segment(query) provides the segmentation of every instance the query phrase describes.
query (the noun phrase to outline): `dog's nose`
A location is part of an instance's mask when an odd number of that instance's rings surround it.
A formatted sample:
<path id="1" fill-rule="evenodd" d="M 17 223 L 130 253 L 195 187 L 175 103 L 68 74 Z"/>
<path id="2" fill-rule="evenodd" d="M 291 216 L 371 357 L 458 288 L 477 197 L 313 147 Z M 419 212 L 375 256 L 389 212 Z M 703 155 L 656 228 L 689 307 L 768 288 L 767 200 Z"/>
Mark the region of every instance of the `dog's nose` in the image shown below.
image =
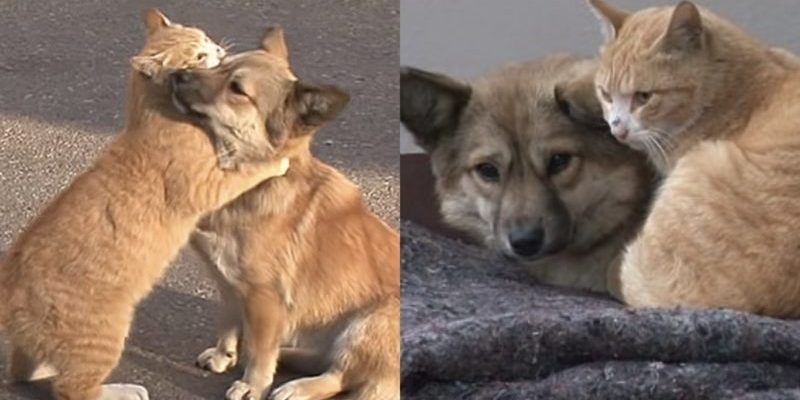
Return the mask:
<path id="1" fill-rule="evenodd" d="M 515 254 L 524 257 L 531 257 L 537 254 L 541 249 L 544 242 L 544 230 L 540 227 L 516 227 L 509 233 L 509 242 Z"/>
<path id="2" fill-rule="evenodd" d="M 189 72 L 182 70 L 178 70 L 180 71 L 173 72 L 171 75 L 174 84 L 185 84 L 191 81 L 191 75 Z"/>

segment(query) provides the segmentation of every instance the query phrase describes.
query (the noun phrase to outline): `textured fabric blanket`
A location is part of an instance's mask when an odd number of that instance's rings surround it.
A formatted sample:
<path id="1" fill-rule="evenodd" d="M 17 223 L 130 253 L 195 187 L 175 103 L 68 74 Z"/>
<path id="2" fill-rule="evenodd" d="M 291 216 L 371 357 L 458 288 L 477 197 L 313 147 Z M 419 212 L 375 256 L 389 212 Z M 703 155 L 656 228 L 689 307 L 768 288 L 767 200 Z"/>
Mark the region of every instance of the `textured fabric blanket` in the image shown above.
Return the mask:
<path id="1" fill-rule="evenodd" d="M 519 268 L 480 249 L 438 236 L 405 221 L 402 226 L 402 381 L 403 399 L 787 399 L 800 399 L 800 323 L 762 317 L 726 310 L 655 309 L 631 310 L 611 299 L 591 294 L 537 285 Z"/>

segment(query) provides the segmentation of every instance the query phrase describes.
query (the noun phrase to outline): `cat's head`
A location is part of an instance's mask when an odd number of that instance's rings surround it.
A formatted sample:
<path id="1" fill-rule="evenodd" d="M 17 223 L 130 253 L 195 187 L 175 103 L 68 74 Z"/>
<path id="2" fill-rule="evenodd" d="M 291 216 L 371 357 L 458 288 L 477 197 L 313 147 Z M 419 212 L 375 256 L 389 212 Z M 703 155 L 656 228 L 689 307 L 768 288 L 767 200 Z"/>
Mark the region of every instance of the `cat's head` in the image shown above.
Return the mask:
<path id="1" fill-rule="evenodd" d="M 144 14 L 144 21 L 147 33 L 146 44 L 139 54 L 131 59 L 131 63 L 134 69 L 159 83 L 170 71 L 192 68 L 212 68 L 218 65 L 226 53 L 224 49 L 213 41 L 200 29 L 185 26 L 171 22 L 165 15 L 156 9 L 149 9 Z"/>
<path id="2" fill-rule="evenodd" d="M 657 153 L 674 144 L 685 130 L 700 118 L 714 93 L 714 62 L 708 49 L 708 32 L 699 8 L 686 0 L 675 7 L 651 8 L 632 13 L 617 9 L 599 0 L 589 0 L 604 26 L 607 41 L 601 49 L 600 67 L 595 78 L 597 95 L 601 102 L 606 120 L 611 128 L 612 134 L 620 141 L 632 147 L 651 153 Z"/>

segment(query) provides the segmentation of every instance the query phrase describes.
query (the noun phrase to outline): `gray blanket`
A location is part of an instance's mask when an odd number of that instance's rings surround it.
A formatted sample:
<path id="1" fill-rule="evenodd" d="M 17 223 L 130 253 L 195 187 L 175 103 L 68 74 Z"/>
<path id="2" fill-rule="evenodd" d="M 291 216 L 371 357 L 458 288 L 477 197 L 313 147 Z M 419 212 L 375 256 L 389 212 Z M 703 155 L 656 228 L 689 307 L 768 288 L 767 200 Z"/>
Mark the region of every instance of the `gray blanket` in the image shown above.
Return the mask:
<path id="1" fill-rule="evenodd" d="M 437 236 L 409 222 L 402 222 L 402 381 L 403 399 L 794 399 L 800 399 L 800 323 L 767 318 L 728 310 L 653 309 L 631 310 L 608 297 L 537 285 L 519 268 L 480 249 Z"/>

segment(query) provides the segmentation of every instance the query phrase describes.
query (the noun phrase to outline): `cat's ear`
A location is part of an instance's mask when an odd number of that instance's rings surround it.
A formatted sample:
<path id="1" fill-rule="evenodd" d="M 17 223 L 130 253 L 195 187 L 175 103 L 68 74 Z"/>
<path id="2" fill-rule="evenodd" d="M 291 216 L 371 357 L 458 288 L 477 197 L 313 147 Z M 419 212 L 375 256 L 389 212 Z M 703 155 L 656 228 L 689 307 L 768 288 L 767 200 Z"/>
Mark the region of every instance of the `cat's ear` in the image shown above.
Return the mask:
<path id="1" fill-rule="evenodd" d="M 148 36 L 166 27 L 169 27 L 172 23 L 162 12 L 155 8 L 151 8 L 144 12 L 144 21 Z"/>
<path id="2" fill-rule="evenodd" d="M 453 133 L 457 128 L 462 112 L 471 98 L 472 90 L 470 86 L 444 75 L 429 72 L 405 66 L 401 69 L 400 88 L 400 115 L 402 123 L 414 135 L 416 143 L 429 152 L 435 149 L 442 137 Z"/>
<path id="3" fill-rule="evenodd" d="M 597 97 L 595 89 L 594 72 L 594 67 L 578 76 L 572 80 L 558 84 L 554 87 L 554 98 L 560 111 L 576 123 L 592 128 L 603 129 L 607 129 L 607 124 L 604 117 L 602 107 Z"/>
<path id="4" fill-rule="evenodd" d="M 288 60 L 289 55 L 288 48 L 286 44 L 282 27 L 278 26 L 267 28 L 261 43 L 262 49 L 281 58 Z"/>
<path id="5" fill-rule="evenodd" d="M 630 14 L 629 12 L 614 7 L 602 0 L 587 0 L 594 14 L 600 19 L 605 36 L 608 41 L 613 40 L 617 35 L 623 24 Z"/>
<path id="6" fill-rule="evenodd" d="M 163 62 L 163 60 L 160 54 L 156 55 L 144 56 L 134 56 L 131 60 L 131 65 L 133 69 L 141 73 L 149 78 L 155 77 L 160 70 Z"/>
<path id="7" fill-rule="evenodd" d="M 703 46 L 703 34 L 702 19 L 699 10 L 693 3 L 684 0 L 677 5 L 672 15 L 667 29 L 660 43 L 662 50 L 669 52 L 676 51 L 689 51 L 698 49 Z"/>

